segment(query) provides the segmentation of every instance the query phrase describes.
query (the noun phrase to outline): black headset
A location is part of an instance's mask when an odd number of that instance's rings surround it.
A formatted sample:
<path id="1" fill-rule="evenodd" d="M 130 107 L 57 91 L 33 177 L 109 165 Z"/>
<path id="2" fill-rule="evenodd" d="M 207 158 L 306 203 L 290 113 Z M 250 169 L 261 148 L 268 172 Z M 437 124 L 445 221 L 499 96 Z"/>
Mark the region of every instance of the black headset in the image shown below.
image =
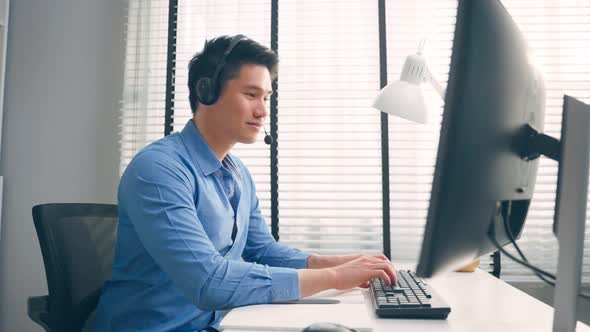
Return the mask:
<path id="1" fill-rule="evenodd" d="M 227 58 L 235 46 L 242 40 L 248 39 L 244 35 L 238 34 L 231 39 L 228 47 L 223 54 L 211 78 L 207 77 L 202 77 L 198 80 L 195 88 L 198 101 L 205 105 L 211 105 L 215 103 L 219 97 L 221 88 L 218 81 L 221 73 L 226 63 Z"/>

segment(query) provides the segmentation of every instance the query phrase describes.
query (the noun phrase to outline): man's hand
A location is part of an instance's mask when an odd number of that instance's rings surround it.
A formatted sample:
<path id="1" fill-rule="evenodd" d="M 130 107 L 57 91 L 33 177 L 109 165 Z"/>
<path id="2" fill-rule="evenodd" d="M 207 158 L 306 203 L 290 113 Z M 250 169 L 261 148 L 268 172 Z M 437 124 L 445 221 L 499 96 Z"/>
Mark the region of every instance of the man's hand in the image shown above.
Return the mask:
<path id="1" fill-rule="evenodd" d="M 388 258 L 382 254 L 365 254 L 343 255 L 323 255 L 313 254 L 308 259 L 308 269 L 318 269 L 332 267 L 344 264 L 359 258 L 362 257 L 371 257 L 379 259 L 385 261 L 389 262 Z"/>
<path id="2" fill-rule="evenodd" d="M 327 289 L 336 289 L 341 290 L 350 289 L 356 287 L 368 287 L 369 281 L 374 278 L 382 278 L 386 284 L 397 284 L 397 278 L 393 266 L 389 260 L 384 256 L 380 255 L 359 255 L 359 256 L 343 264 L 327 268 L 311 270 L 313 269 L 298 270 L 300 285 L 300 293 L 301 297 L 306 297 Z"/>
<path id="3" fill-rule="evenodd" d="M 361 256 L 347 263 L 330 268 L 329 269 L 333 270 L 335 275 L 333 288 L 340 290 L 358 287 L 368 287 L 369 279 L 378 278 L 383 279 L 386 284 L 397 284 L 397 278 L 392 264 L 385 256 L 381 257 L 362 255 Z"/>

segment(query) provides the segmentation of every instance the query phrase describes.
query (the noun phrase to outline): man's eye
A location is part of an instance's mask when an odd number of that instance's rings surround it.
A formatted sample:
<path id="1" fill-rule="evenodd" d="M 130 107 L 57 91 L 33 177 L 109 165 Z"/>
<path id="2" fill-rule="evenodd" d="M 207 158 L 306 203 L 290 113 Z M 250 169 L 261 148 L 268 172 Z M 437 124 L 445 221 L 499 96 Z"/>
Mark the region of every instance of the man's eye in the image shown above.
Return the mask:
<path id="1" fill-rule="evenodd" d="M 248 97 L 253 98 L 255 98 L 255 94 L 253 93 L 245 93 Z"/>

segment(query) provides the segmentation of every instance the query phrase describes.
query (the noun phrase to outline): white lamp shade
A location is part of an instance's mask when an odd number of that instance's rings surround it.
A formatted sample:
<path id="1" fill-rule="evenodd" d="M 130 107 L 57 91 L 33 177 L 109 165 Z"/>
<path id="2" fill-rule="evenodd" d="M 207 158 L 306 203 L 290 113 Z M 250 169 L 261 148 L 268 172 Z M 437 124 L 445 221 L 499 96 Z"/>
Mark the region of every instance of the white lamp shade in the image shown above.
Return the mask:
<path id="1" fill-rule="evenodd" d="M 420 86 L 404 81 L 395 81 L 385 87 L 380 91 L 373 104 L 373 107 L 380 111 L 403 118 L 410 121 L 421 123 L 427 123 L 429 118 L 428 114 L 428 110 L 423 93 Z"/>

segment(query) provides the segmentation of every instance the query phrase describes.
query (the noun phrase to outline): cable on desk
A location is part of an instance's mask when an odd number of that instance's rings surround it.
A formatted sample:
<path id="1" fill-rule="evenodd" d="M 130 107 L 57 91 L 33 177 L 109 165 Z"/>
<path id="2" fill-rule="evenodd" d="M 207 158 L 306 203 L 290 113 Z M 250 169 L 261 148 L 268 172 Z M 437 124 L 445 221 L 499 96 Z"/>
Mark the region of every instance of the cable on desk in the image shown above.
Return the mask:
<path id="1" fill-rule="evenodd" d="M 554 287 L 555 283 L 551 281 L 546 279 L 545 276 L 555 281 L 556 277 L 554 274 L 545 271 L 529 263 L 519 247 L 517 250 L 523 259 L 522 260 L 517 258 L 503 249 L 501 245 L 498 242 L 495 236 L 495 234 L 493 223 L 488 233 L 488 237 L 492 243 L 496 246 L 498 250 L 511 259 L 516 262 L 532 270 L 537 276 L 550 285 Z M 509 212 L 507 218 L 505 218 L 504 223 L 506 232 L 512 244 L 517 248 L 518 246 L 508 226 L 508 221 L 510 214 Z M 580 291 L 577 296 L 590 300 L 590 294 Z"/>
<path id="2" fill-rule="evenodd" d="M 528 264 L 530 264 L 528 260 L 525 256 L 516 242 L 515 238 L 509 225 L 509 221 L 511 217 L 511 212 L 512 202 L 509 202 L 507 211 L 506 216 L 503 220 L 506 233 L 512 244 L 515 248 L 522 260 Z M 542 274 L 538 272 L 533 270 L 536 276 L 551 286 L 555 287 L 555 282 L 548 279 Z"/>

